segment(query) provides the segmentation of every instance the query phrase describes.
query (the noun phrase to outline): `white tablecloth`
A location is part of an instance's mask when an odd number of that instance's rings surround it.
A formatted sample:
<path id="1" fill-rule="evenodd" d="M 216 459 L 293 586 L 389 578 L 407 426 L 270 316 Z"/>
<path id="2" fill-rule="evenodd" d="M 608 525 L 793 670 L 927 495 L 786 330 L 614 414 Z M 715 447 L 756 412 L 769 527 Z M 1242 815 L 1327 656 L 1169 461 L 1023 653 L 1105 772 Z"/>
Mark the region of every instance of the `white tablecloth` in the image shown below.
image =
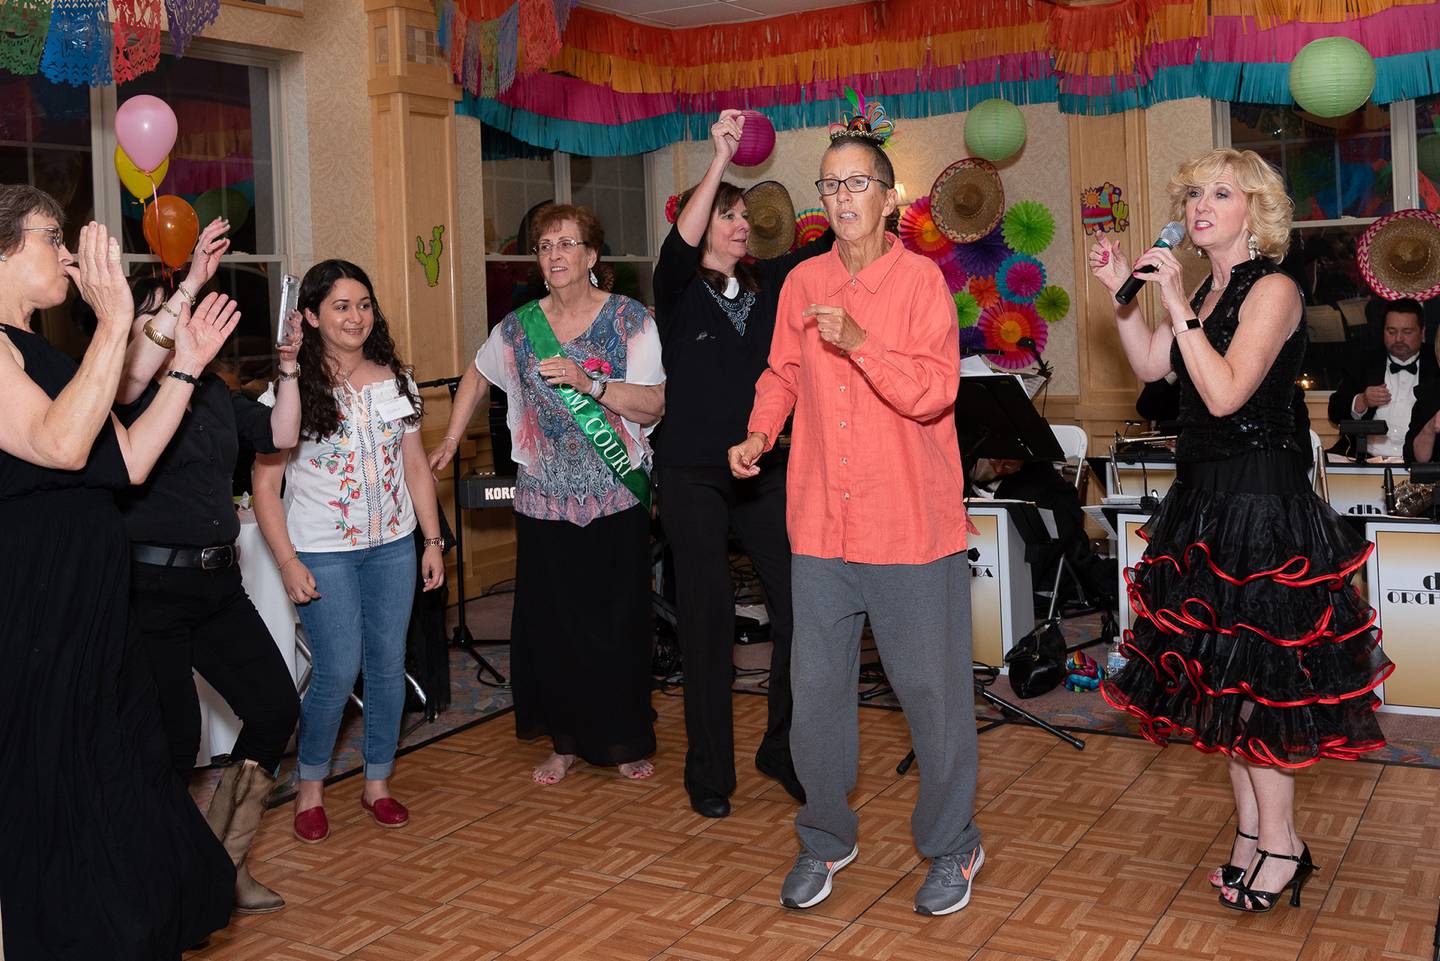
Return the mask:
<path id="1" fill-rule="evenodd" d="M 297 615 L 284 590 L 282 579 L 261 533 L 252 510 L 240 510 L 240 530 L 237 545 L 244 587 L 278 647 L 294 681 L 298 683 L 306 664 L 297 651 L 296 639 Z M 201 709 L 201 741 L 196 764 L 201 766 L 210 764 L 213 757 L 230 753 L 239 732 L 241 724 L 223 699 L 197 674 L 195 679 Z"/>

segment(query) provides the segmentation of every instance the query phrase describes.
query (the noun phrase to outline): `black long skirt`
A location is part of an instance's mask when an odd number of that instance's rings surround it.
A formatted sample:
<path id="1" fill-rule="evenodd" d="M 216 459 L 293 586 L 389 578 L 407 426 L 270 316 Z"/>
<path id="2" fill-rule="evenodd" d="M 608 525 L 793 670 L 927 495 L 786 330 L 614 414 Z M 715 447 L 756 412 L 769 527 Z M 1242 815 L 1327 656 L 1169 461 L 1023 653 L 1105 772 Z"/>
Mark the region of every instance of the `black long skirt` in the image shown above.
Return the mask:
<path id="1" fill-rule="evenodd" d="M 1140 531 L 1148 546 L 1140 561 L 1125 573 L 1136 627 L 1125 639 L 1126 668 L 1101 686 L 1107 702 L 1139 719 L 1143 735 L 1161 745 L 1178 736 L 1202 751 L 1219 752 L 1260 765 L 1298 769 L 1321 758 L 1352 759 L 1385 743 L 1374 714 L 1379 702 L 1373 691 L 1395 667 L 1380 649 L 1374 613 L 1349 582 L 1374 548 L 1310 490 L 1298 460 L 1285 451 L 1258 451 L 1222 461 L 1183 464 L 1157 515 Z"/>
<path id="2" fill-rule="evenodd" d="M 168 961 L 228 923 L 235 878 L 233 866 L 170 765 L 155 693 L 143 652 L 128 630 L 129 544 L 110 491 L 81 489 L 29 495 L 0 503 L 5 549 L 0 551 L 0 911 L 3 915 L 4 957 L 29 961 Z"/>
<path id="3" fill-rule="evenodd" d="M 549 735 L 558 754 L 575 754 L 592 765 L 607 766 L 640 760 L 655 752 L 654 711 L 651 706 L 653 633 L 648 512 L 638 507 L 596 519 L 582 528 L 566 521 L 539 520 L 516 514 L 517 558 L 511 667 L 518 738 L 528 740 Z"/>

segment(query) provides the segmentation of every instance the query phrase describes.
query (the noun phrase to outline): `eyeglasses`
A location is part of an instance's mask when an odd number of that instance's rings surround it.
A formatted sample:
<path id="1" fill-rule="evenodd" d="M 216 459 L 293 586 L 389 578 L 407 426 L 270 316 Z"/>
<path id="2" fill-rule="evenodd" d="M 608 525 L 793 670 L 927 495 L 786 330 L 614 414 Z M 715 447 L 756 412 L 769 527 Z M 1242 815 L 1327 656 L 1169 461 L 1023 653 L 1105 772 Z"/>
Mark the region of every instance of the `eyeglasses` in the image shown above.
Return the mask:
<path id="1" fill-rule="evenodd" d="M 850 193 L 864 192 L 873 181 L 888 189 L 894 185 L 877 177 L 866 175 L 856 175 L 842 179 L 826 178 L 814 182 L 821 196 L 830 196 L 837 193 L 842 182 Z"/>
<path id="2" fill-rule="evenodd" d="M 44 232 L 48 233 L 48 240 L 51 246 L 56 249 L 61 249 L 64 245 L 64 239 L 60 228 L 52 226 L 22 228 L 20 232 Z"/>
<path id="3" fill-rule="evenodd" d="M 544 255 L 550 253 L 557 248 L 566 253 L 570 253 L 577 247 L 582 246 L 582 242 L 571 238 L 563 238 L 556 242 L 542 241 L 532 248 L 534 252 Z"/>

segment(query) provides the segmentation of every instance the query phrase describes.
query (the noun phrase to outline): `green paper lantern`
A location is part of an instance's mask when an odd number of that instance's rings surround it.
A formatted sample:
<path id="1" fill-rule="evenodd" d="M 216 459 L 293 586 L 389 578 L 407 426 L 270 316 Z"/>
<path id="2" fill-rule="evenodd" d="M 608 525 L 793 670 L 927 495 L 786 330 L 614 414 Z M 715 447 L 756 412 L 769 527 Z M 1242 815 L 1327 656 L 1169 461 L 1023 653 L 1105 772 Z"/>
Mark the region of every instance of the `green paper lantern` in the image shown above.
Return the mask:
<path id="1" fill-rule="evenodd" d="M 964 127 L 964 140 L 970 155 L 993 162 L 1000 162 L 1012 156 L 1023 146 L 1026 138 L 1026 125 L 1023 115 L 1017 106 L 1004 99 L 992 98 L 975 105 L 966 115 Z"/>
<path id="2" fill-rule="evenodd" d="M 1420 138 L 1417 144 L 1417 164 L 1422 174 L 1434 183 L 1440 183 L 1440 133 L 1433 133 Z"/>
<path id="3" fill-rule="evenodd" d="M 1290 65 L 1289 84 L 1292 97 L 1300 108 L 1319 117 L 1332 118 L 1348 114 L 1363 105 L 1369 98 L 1375 86 L 1376 71 L 1375 62 L 1363 45 L 1347 37 L 1332 36 L 1314 40 L 1301 49 Z"/>

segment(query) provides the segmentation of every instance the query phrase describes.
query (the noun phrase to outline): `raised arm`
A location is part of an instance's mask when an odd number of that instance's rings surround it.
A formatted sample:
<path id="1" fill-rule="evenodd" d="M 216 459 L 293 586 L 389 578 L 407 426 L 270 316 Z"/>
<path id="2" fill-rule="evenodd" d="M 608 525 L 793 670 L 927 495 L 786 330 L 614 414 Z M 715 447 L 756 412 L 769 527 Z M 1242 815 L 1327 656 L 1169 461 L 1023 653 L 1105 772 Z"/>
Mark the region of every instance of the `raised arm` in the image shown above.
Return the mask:
<path id="1" fill-rule="evenodd" d="M 64 268 L 98 318 L 97 330 L 72 381 L 52 400 L 24 371 L 18 356 L 9 349 L 0 349 L 0 450 L 41 467 L 65 470 L 82 469 L 115 400 L 129 330 L 133 317 L 133 300 L 121 265 L 119 239 L 109 237 L 106 227 L 92 222 L 81 229 L 75 260 Z"/>
<path id="2" fill-rule="evenodd" d="M 230 241 L 223 236 L 230 228 L 227 220 L 218 217 L 203 230 L 192 254 L 190 270 L 174 291 L 158 308 L 135 317 L 125 358 L 124 371 L 116 399 L 119 404 L 134 403 L 172 355 L 175 332 L 180 320 L 182 307 L 187 304 L 193 309 L 200 292 L 218 270 L 221 257 L 229 249 Z"/>
<path id="3" fill-rule="evenodd" d="M 1114 303 L 1113 296 L 1130 276 L 1131 268 L 1119 246 L 1111 237 L 1102 232 L 1091 247 L 1088 256 L 1088 263 L 1092 274 L 1110 294 L 1118 333 L 1128 361 L 1139 379 L 1146 383 L 1162 379 L 1172 372 L 1170 354 L 1174 336 L 1168 324 L 1151 328 L 1137 302 L 1133 301 L 1126 305 Z"/>
<path id="4" fill-rule="evenodd" d="M 186 411 L 196 381 L 234 328 L 240 317 L 235 302 L 221 294 L 211 294 L 202 301 L 192 316 L 185 312 L 177 329 L 175 355 L 170 365 L 170 372 L 181 376 L 167 376 L 147 410 L 126 429 L 115 420 L 116 431 L 131 483 L 140 485 L 147 479 L 150 471 L 168 446 Z"/>
<path id="5" fill-rule="evenodd" d="M 723 110 L 711 128 L 711 137 L 714 150 L 709 167 L 677 218 L 676 227 L 681 237 L 692 247 L 698 246 L 704 235 L 718 188 L 724 176 L 725 171 L 738 148 L 745 120 L 741 110 Z"/>

